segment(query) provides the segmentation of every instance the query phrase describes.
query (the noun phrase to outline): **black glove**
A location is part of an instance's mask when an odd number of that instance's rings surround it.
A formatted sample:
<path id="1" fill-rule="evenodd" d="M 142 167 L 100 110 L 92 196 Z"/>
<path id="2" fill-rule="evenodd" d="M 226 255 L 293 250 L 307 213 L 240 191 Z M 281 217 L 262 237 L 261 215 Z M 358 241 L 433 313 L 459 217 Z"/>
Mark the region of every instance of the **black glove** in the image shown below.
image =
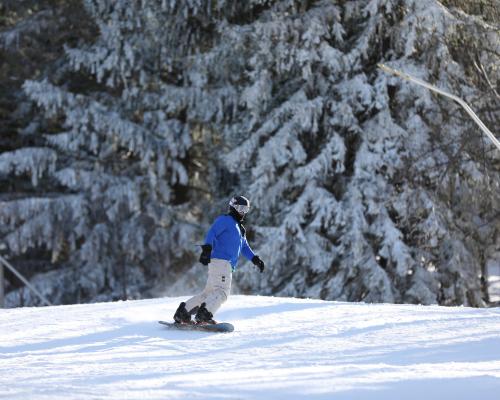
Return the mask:
<path id="1" fill-rule="evenodd" d="M 211 256 L 212 246 L 208 244 L 203 244 L 205 245 L 201 245 L 202 249 L 202 252 L 199 258 L 200 263 L 207 266 L 210 262 L 211 260 Z"/>
<path id="2" fill-rule="evenodd" d="M 261 273 L 264 271 L 265 267 L 265 265 L 263 261 L 256 255 L 251 260 L 254 265 L 257 266 Z"/>

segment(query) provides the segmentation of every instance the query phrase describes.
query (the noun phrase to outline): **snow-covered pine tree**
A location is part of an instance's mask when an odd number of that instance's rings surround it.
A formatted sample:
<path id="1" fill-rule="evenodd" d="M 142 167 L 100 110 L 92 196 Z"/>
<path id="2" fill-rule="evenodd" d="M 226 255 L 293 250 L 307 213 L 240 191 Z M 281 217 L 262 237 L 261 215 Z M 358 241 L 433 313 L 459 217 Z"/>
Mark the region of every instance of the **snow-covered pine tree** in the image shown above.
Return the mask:
<path id="1" fill-rule="evenodd" d="M 25 198 L 2 205 L 1 217 L 7 228 L 1 233 L 14 257 L 35 248 L 49 248 L 54 258 L 61 257 L 74 280 L 65 289 L 45 279 L 54 294 L 83 292 L 86 300 L 120 295 L 125 283 L 147 288 L 165 267 L 170 278 L 190 267 L 194 258 L 190 245 L 196 228 L 188 222 L 201 219 L 206 227 L 232 193 L 245 193 L 254 203 L 249 218 L 249 238 L 269 267 L 262 280 L 248 268 L 237 279 L 243 291 L 259 289 L 261 293 L 351 300 L 482 305 L 483 265 L 498 252 L 498 216 L 491 205 L 499 200 L 497 155 L 469 120 L 463 119 L 455 106 L 433 97 L 430 93 L 384 74 L 375 65 L 383 61 L 465 96 L 479 111 L 491 98 L 467 72 L 469 64 L 459 57 L 455 39 L 465 38 L 460 28 L 478 30 L 488 38 L 476 52 L 487 75 L 499 73 L 491 67 L 499 59 L 487 49 L 498 43 L 498 35 L 482 20 L 445 7 L 435 0 L 360 0 L 356 1 L 256 0 L 243 2 L 209 1 L 85 1 L 86 10 L 100 29 L 95 43 L 67 49 L 68 60 L 55 79 L 25 83 L 26 92 L 46 111 L 45 147 L 2 156 L 3 171 L 12 175 L 36 165 L 33 176 L 46 175 L 62 189 L 42 199 Z M 89 75 L 88 85 L 74 86 L 75 74 Z M 489 122 L 498 125 L 498 110 L 490 109 Z M 39 161 L 21 161 L 19 155 L 26 154 Z"/>
<path id="2" fill-rule="evenodd" d="M 7 0 L 0 3 L 0 154 L 0 238 L 0 252 L 11 260 L 22 273 L 29 277 L 38 274 L 35 280 L 41 290 L 55 288 L 66 274 L 51 273 L 54 280 L 45 278 L 47 271 L 61 266 L 58 260 L 50 261 L 53 257 L 61 259 L 65 248 L 60 238 L 64 235 L 59 223 L 67 221 L 72 211 L 66 206 L 74 201 L 77 206 L 80 201 L 72 196 L 65 205 L 55 199 L 58 188 L 45 178 L 55 172 L 57 156 L 55 150 L 47 148 L 39 131 L 45 120 L 38 115 L 22 91 L 22 84 L 26 78 L 37 79 L 50 73 L 58 63 L 64 44 L 74 44 L 91 38 L 92 24 L 81 18 L 82 8 L 77 0 L 39 1 L 29 1 L 20 2 Z M 6 289 L 9 293 L 6 305 L 38 304 L 38 299 L 32 299 L 29 293 L 17 289 L 22 283 L 6 271 Z M 57 301 L 63 297 L 67 303 L 74 297 L 71 291 L 66 292 L 71 296 L 64 297 L 63 290 L 53 300 Z M 73 280 L 67 278 L 61 287 L 69 288 Z M 78 230 L 80 226 L 76 222 L 73 229 Z M 70 232 L 68 237 L 71 241 L 74 235 Z M 75 208 L 79 214 L 81 210 Z"/>
<path id="3" fill-rule="evenodd" d="M 48 129 L 39 133 L 45 138 L 44 147 L 7 152 L 1 155 L 0 165 L 4 174 L 29 175 L 35 188 L 42 175 L 58 192 L 18 198 L 3 202 L 0 211 L 3 241 L 11 258 L 44 250 L 51 255 L 45 263 L 57 268 L 56 279 L 40 277 L 39 288 L 56 303 L 140 296 L 143 289 L 151 286 L 155 279 L 172 273 L 176 261 L 183 258 L 187 250 L 185 246 L 193 225 L 176 220 L 175 208 L 182 208 L 182 194 L 189 181 L 184 163 L 191 139 L 185 124 L 159 105 L 157 99 L 163 92 L 162 83 L 171 79 L 171 58 L 188 52 L 167 42 L 176 28 L 182 29 L 183 10 L 179 10 L 178 26 L 169 23 L 168 5 L 163 2 L 126 2 L 86 1 L 84 18 L 92 18 L 99 29 L 99 35 L 93 43 L 77 49 L 67 47 L 67 61 L 50 77 L 56 81 L 57 75 L 70 75 L 59 79 L 59 86 L 47 80 L 25 82 L 24 90 L 45 113 Z M 86 84 L 69 91 L 64 78 L 74 83 L 78 74 L 88 75 Z M 9 299 L 14 305 L 19 295 L 11 292 Z"/>
<path id="4" fill-rule="evenodd" d="M 460 29 L 471 22 L 471 18 L 448 10 L 436 1 L 371 1 L 350 2 L 308 2 L 306 9 L 297 9 L 294 2 L 279 2 L 266 18 L 254 24 L 246 41 L 255 44 L 249 59 L 252 81 L 246 93 L 251 100 L 245 103 L 251 110 L 248 137 L 225 158 L 232 171 L 245 173 L 243 181 L 252 182 L 246 189 L 256 205 L 261 256 L 271 265 L 266 279 L 260 281 L 261 292 L 268 294 L 296 295 L 346 300 L 482 305 L 487 295 L 481 283 L 485 278 L 484 262 L 498 255 L 499 214 L 492 205 L 499 199 L 498 156 L 490 143 L 481 143 L 481 133 L 471 122 L 461 117 L 453 105 L 432 97 L 430 93 L 385 75 L 375 67 L 378 62 L 385 62 L 418 75 L 471 100 L 479 111 L 493 97 L 480 91 L 474 81 L 464 78 L 466 65 L 461 64 L 453 41 Z M 498 41 L 498 33 L 480 19 L 473 25 L 486 39 L 476 55 L 498 78 L 498 71 L 492 68 L 499 59 L 490 51 Z M 258 284 L 258 278 L 246 273 L 243 289 L 248 290 Z M 489 120 L 494 127 L 498 124 L 498 108 L 491 111 Z"/>

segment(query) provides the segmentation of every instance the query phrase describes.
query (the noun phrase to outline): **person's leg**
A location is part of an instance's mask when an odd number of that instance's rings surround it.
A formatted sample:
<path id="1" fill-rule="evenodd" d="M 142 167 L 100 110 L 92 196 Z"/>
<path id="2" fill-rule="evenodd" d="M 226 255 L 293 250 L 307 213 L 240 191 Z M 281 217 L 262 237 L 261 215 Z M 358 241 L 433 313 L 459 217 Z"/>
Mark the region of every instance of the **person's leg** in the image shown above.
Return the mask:
<path id="1" fill-rule="evenodd" d="M 186 308 L 190 314 L 196 314 L 197 311 L 200 305 L 205 302 L 210 294 L 220 286 L 219 282 L 228 280 L 230 290 L 231 280 L 231 269 L 229 261 L 218 259 L 212 259 L 208 266 L 208 275 L 205 287 L 203 291 L 186 301 Z M 227 273 L 227 269 L 229 266 L 229 273 Z"/>
<path id="2" fill-rule="evenodd" d="M 208 283 L 207 284 L 210 288 L 203 300 L 203 301 L 198 304 L 204 303 L 207 310 L 213 315 L 227 299 L 230 293 L 232 277 L 232 269 L 230 264 L 227 260 L 214 259 L 210 266 Z"/>
<path id="3" fill-rule="evenodd" d="M 210 272 L 210 268 L 209 271 L 208 269 L 209 276 L 206 283 L 204 290 L 200 293 L 187 300 L 185 306 L 189 313 L 192 314 L 196 314 L 197 311 L 199 307 L 205 300 L 208 295 L 212 289 L 211 290 Z"/>

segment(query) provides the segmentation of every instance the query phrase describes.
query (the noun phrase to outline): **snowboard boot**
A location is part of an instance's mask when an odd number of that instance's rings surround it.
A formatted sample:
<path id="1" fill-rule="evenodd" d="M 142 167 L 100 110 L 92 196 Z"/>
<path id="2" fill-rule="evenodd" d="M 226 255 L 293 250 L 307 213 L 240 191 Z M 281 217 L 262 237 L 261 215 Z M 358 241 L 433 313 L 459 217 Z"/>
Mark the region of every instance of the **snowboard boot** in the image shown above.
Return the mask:
<path id="1" fill-rule="evenodd" d="M 195 320 L 197 324 L 214 324 L 218 323 L 213 319 L 213 314 L 207 310 L 206 305 L 206 303 L 202 303 L 198 309 L 196 314 L 195 316 Z"/>
<path id="2" fill-rule="evenodd" d="M 185 302 L 181 302 L 173 317 L 176 323 L 187 324 L 188 324 L 192 323 L 191 318 L 191 314 L 186 310 L 185 306 Z"/>

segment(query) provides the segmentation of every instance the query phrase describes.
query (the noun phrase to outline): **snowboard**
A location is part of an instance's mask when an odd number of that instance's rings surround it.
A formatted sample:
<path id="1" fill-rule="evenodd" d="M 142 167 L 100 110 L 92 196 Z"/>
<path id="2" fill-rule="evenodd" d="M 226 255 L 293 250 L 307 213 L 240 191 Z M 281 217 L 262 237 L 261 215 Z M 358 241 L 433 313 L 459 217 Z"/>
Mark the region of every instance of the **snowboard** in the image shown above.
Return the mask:
<path id="1" fill-rule="evenodd" d="M 226 333 L 234 331 L 234 326 L 229 323 L 203 324 L 182 324 L 174 322 L 158 321 L 161 324 L 165 326 L 170 329 L 194 331 L 215 332 Z"/>

